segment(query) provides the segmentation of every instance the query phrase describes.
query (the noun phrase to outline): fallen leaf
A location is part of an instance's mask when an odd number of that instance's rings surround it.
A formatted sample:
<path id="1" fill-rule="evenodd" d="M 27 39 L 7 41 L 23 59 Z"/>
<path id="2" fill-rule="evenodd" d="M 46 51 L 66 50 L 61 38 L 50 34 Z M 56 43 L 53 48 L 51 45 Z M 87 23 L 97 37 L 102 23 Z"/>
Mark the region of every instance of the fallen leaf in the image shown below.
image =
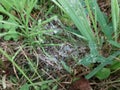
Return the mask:
<path id="1" fill-rule="evenodd" d="M 80 80 L 78 80 L 72 83 L 72 84 L 69 89 L 70 90 L 92 90 L 92 89 L 88 80 L 82 77 L 80 77 Z"/>

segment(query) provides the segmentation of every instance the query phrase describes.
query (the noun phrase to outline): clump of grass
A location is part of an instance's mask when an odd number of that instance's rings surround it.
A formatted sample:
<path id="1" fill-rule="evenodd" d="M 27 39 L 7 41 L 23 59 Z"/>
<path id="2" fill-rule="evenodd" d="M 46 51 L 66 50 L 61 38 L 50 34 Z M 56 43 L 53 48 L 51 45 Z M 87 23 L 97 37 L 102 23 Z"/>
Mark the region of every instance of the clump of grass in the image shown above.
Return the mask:
<path id="1" fill-rule="evenodd" d="M 46 42 L 45 35 L 49 35 L 51 33 L 55 31 L 51 29 L 47 30 L 45 29 L 45 25 L 58 17 L 54 16 L 49 17 L 51 18 L 44 17 L 46 18 L 44 19 L 38 15 L 35 15 L 39 18 L 33 17 L 32 16 L 32 15 L 37 5 L 38 0 L 24 0 L 18 1 L 14 0 L 4 1 L 6 0 L 1 0 L 0 3 L 0 13 L 4 14 L 2 15 L 0 15 L 0 28 L 3 30 L 0 30 L 1 34 L 0 33 L 0 38 L 5 40 L 9 42 L 11 41 L 16 42 L 20 41 L 22 44 L 22 46 L 18 47 L 17 48 L 13 54 L 11 54 L 6 51 L 6 53 L 0 46 L 0 54 L 2 54 L 2 56 L 6 57 L 7 60 L 17 69 L 19 74 L 17 79 L 16 81 L 18 80 L 19 76 L 23 75 L 25 79 L 26 83 L 22 82 L 23 83 L 20 88 L 20 90 L 24 90 L 22 89 L 28 90 L 33 88 L 34 90 L 38 90 L 38 89 L 42 90 L 46 89 L 50 89 L 49 85 L 47 84 L 51 84 L 58 81 L 54 79 L 54 78 L 50 80 L 51 79 L 42 80 L 44 79 L 40 76 L 43 74 L 44 76 L 45 71 L 41 74 L 42 73 L 38 72 L 38 66 L 36 66 L 36 64 L 38 65 L 38 62 L 36 63 L 24 52 L 23 48 L 25 48 L 30 47 L 27 49 L 30 49 L 30 52 L 37 47 L 42 47 L 42 45 Z M 29 64 L 29 69 L 24 67 L 20 66 L 17 60 L 15 60 L 20 53 L 23 53 L 24 60 L 26 60 L 25 62 Z M 50 9 L 47 13 L 46 11 L 46 17 L 51 11 Z M 58 87 L 56 83 L 55 87 L 51 87 L 54 88 Z M 40 4 L 46 3 L 43 1 Z M 28 73 L 29 70 L 32 74 Z M 39 81 L 35 81 L 38 80 L 39 78 Z M 5 80 L 4 83 L 6 83 Z M 6 84 L 2 85 L 5 86 L 5 85 Z M 33 79 L 36 78 L 38 79 Z M 2 62 L 1 63 L 2 65 Z M 33 76 L 30 76 L 31 75 Z"/>
<path id="2" fill-rule="evenodd" d="M 60 64 L 63 68 L 68 73 L 74 77 L 74 69 L 73 67 L 77 64 L 83 65 L 91 68 L 93 70 L 89 74 L 85 76 L 88 80 L 94 76 L 101 80 L 108 78 L 112 72 L 116 72 L 115 69 L 119 70 L 119 63 L 114 61 L 120 56 L 120 51 L 115 51 L 109 50 L 109 54 L 105 57 L 102 52 L 102 47 L 103 49 L 104 43 L 110 45 L 111 49 L 117 48 L 118 49 L 120 48 L 119 39 L 119 29 L 118 31 L 119 25 L 119 13 L 118 0 L 111 0 L 111 8 L 112 6 L 111 13 L 112 19 L 109 24 L 107 21 L 108 17 L 101 11 L 98 5 L 96 0 L 91 0 L 93 1 L 87 0 L 52 0 L 52 2 L 49 0 L 23 0 L 19 1 L 13 0 L 5 1 L 7 0 L 0 0 L 0 13 L 3 13 L 0 16 L 0 30 L 1 28 L 0 38 L 3 40 L 16 42 L 21 41 L 20 45 L 16 47 L 16 49 L 11 51 L 11 53 L 0 47 L 0 53 L 11 63 L 14 68 L 14 72 L 16 76 L 16 78 L 10 79 L 12 83 L 12 81 L 19 84 L 17 89 L 24 90 L 34 89 L 37 90 L 57 90 L 59 86 L 65 89 L 59 82 L 62 77 L 56 74 L 60 72 L 55 70 L 50 66 L 58 67 L 60 71 Z M 64 61 L 59 62 L 59 58 L 65 59 L 66 52 L 71 54 L 72 51 L 69 45 L 65 45 L 65 50 L 62 46 L 63 51 L 62 54 L 58 52 L 50 51 L 48 55 L 48 49 L 52 46 L 59 46 L 62 44 L 57 44 L 57 39 L 60 39 L 62 43 L 69 41 L 75 43 L 74 41 L 80 44 L 76 38 L 72 38 L 71 34 L 64 36 L 67 31 L 77 36 L 77 38 L 86 42 L 90 50 L 89 54 L 88 54 L 80 60 L 76 60 L 77 63 L 71 67 Z M 77 28 L 76 30 L 70 27 L 65 26 L 60 22 L 56 23 L 61 25 L 59 29 L 67 30 L 63 32 L 62 31 L 56 34 L 53 29 L 58 29 L 52 24 L 51 20 L 55 20 L 56 22 L 57 18 L 56 16 L 50 16 L 53 15 L 52 10 L 56 9 L 53 4 L 53 2 L 57 5 L 65 12 L 66 17 L 73 21 L 72 24 L 74 23 Z M 3 88 L 6 89 L 6 84 L 5 80 L 6 76 L 5 74 L 2 81 Z M 51 52 L 55 53 L 59 53 L 60 56 L 55 57 L 55 58 L 51 56 Z M 95 68 L 91 67 L 95 63 L 100 64 Z M 4 63 L 1 59 L 0 64 L 4 69 Z M 72 55 L 74 59 L 80 59 L 76 55 Z M 48 26 L 53 25 L 53 28 L 45 28 Z M 50 37 L 56 40 L 49 41 Z M 61 10 L 59 15 L 64 14 Z M 112 66 L 107 67 L 108 63 Z M 47 3 L 48 7 L 45 7 Z M 98 34 L 102 32 L 102 35 Z M 18 72 L 15 72 L 16 68 Z M 104 73 L 106 74 L 101 74 L 101 72 Z M 44 49 L 45 46 L 47 49 Z M 69 23 L 69 19 L 67 22 Z M 50 64 L 51 66 L 47 65 Z M 51 72 L 53 75 L 52 77 Z M 49 49 L 52 50 L 54 49 Z M 67 77 L 69 76 L 64 76 Z"/>
<path id="3" fill-rule="evenodd" d="M 118 32 L 117 30 L 119 18 L 119 12 L 118 1 L 116 0 L 111 0 L 111 4 L 112 10 L 111 9 L 112 15 L 112 25 L 108 24 L 106 17 L 100 9 L 98 5 L 96 0 L 91 0 L 93 1 L 87 0 L 84 1 L 80 0 L 69 1 L 67 0 L 52 0 L 55 4 L 59 6 L 64 12 L 68 14 L 78 29 L 78 31 L 81 33 L 76 33 L 76 31 L 70 31 L 70 32 L 83 39 L 87 41 L 85 42 L 88 42 L 88 45 L 90 49 L 90 55 L 89 55 L 84 58 L 80 60 L 79 59 L 79 63 L 85 65 L 85 66 L 89 66 L 91 63 L 95 63 L 97 62 L 102 63 L 86 76 L 87 80 L 88 79 L 92 77 L 101 69 L 108 64 L 112 63 L 112 60 L 117 56 L 119 55 L 119 51 L 111 52 L 109 56 L 107 58 L 100 55 L 99 47 L 101 51 L 103 44 L 103 42 L 107 42 L 108 40 L 112 45 L 116 45 L 112 43 L 115 42 L 116 42 L 117 45 Z M 106 38 L 103 40 L 101 36 L 100 37 L 98 32 L 102 32 L 104 35 L 102 36 Z M 88 18 L 87 17 L 89 16 L 92 22 L 93 26 L 93 29 Z M 100 29 L 96 26 L 99 25 L 100 25 L 101 31 L 97 31 Z M 114 42 L 113 39 L 113 38 L 115 38 Z M 110 58 L 113 57 L 115 57 L 114 58 Z M 114 53 L 113 55 L 111 54 Z M 117 53 L 116 55 L 114 54 Z M 85 7 L 86 5 L 86 9 Z M 114 33 L 114 37 L 113 35 Z"/>
<path id="4" fill-rule="evenodd" d="M 39 1 L 35 0 L 30 0 L 30 2 L 29 2 L 26 0 L 21 0 L 20 2 L 13 0 L 7 1 L 1 0 L 0 3 L 1 3 L 0 8 L 0 12 L 4 14 L 8 19 L 6 21 L 6 19 L 2 14 L 1 17 L 0 21 L 1 25 L 0 29 L 5 29 L 3 30 L 5 31 L 0 34 L 0 37 L 4 37 L 5 40 L 12 40 L 17 41 L 21 38 L 26 38 L 25 42 L 27 42 L 27 43 L 32 45 L 37 44 L 44 43 L 44 36 L 43 34 L 49 33 L 45 30 L 44 25 L 56 18 L 56 16 L 54 16 L 48 19 L 44 20 L 41 18 L 39 18 L 39 15 L 40 14 L 36 15 L 38 17 L 37 19 L 33 19 L 35 18 L 31 16 L 31 15 L 35 8 L 36 5 L 37 7 L 37 2 Z M 38 38 L 35 42 L 35 37 Z M 49 32 L 53 32 L 52 30 L 49 30 Z M 39 4 L 45 3 L 43 2 Z M 48 13 L 49 15 L 49 12 Z"/>

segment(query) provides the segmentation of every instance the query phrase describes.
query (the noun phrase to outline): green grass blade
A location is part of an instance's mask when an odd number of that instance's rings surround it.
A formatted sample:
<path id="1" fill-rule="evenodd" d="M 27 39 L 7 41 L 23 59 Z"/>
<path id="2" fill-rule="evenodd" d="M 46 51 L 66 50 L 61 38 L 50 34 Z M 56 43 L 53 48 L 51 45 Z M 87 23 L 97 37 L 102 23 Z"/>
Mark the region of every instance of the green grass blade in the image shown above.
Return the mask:
<path id="1" fill-rule="evenodd" d="M 96 0 L 92 0 L 91 2 L 90 0 L 90 5 L 95 16 L 96 13 L 97 17 L 97 20 L 102 30 L 102 31 L 108 39 L 112 39 L 112 34 L 113 32 L 111 28 L 113 27 L 111 25 L 110 27 L 107 23 L 107 21 L 104 14 L 103 15 L 103 11 L 102 13 L 98 5 Z"/>
<path id="2" fill-rule="evenodd" d="M 16 56 L 20 51 L 19 49 L 12 58 L 4 51 L 0 48 L 0 53 L 2 54 L 14 65 L 23 75 L 32 85 L 34 88 L 34 85 L 30 79 L 29 78 L 24 72 L 14 61 L 14 59 Z"/>
<path id="3" fill-rule="evenodd" d="M 117 42 L 112 40 L 107 41 L 112 45 L 118 48 L 120 48 L 120 43 Z"/>
<path id="4" fill-rule="evenodd" d="M 89 24 L 89 22 L 86 15 L 84 7 L 82 6 L 80 1 L 75 1 L 75 3 L 72 3 L 72 1 L 66 0 L 58 0 L 57 3 L 58 1 L 57 5 L 59 2 L 59 6 L 63 8 L 66 14 L 67 13 L 73 21 L 74 23 L 77 27 L 83 36 L 84 37 L 89 41 L 94 41 L 95 43 L 95 39 L 94 34 Z"/>
<path id="5" fill-rule="evenodd" d="M 89 0 L 85 0 L 85 3 L 87 7 L 88 13 L 90 17 L 91 21 L 93 25 L 94 31 L 95 29 L 95 34 L 97 37 L 98 45 L 100 43 L 100 39 L 98 35 L 97 24 L 97 18 L 96 9 L 95 11 L 95 15 L 93 17 L 92 8 L 90 6 L 90 1 Z"/>
<path id="6" fill-rule="evenodd" d="M 112 15 L 112 21 L 114 29 L 114 34 L 115 32 L 114 36 L 116 42 L 117 40 L 118 36 L 118 32 L 117 28 L 118 30 L 119 17 L 119 12 L 120 14 L 119 9 L 118 0 L 111 0 L 111 7 L 112 11 L 111 9 Z"/>

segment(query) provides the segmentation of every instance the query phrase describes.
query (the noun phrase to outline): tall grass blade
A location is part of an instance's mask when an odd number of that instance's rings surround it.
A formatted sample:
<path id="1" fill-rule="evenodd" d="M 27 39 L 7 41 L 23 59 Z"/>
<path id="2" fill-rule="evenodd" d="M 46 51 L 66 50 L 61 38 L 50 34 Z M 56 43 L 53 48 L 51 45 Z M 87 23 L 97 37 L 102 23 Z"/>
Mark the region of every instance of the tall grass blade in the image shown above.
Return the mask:
<path id="1" fill-rule="evenodd" d="M 117 42 L 112 40 L 107 41 L 112 45 L 118 48 L 120 48 L 120 43 Z"/>
<path id="2" fill-rule="evenodd" d="M 69 1 L 70 0 L 54 0 L 52 1 L 56 3 L 56 1 L 57 1 L 57 5 L 58 3 L 61 8 L 62 6 L 62 10 L 63 8 L 66 14 L 67 13 L 73 21 L 74 23 L 77 27 L 83 36 L 84 38 L 85 36 L 86 40 L 95 42 L 95 39 L 94 34 L 91 28 L 85 12 L 85 8 L 84 8 L 79 0 L 71 1 L 73 0 Z"/>
<path id="3" fill-rule="evenodd" d="M 105 15 L 104 13 L 103 15 L 103 13 L 100 9 L 97 3 L 97 0 L 92 0 L 90 1 L 89 2 L 91 7 L 94 14 L 95 15 L 97 15 L 97 20 L 102 30 L 102 31 L 109 40 L 112 39 L 112 33 L 113 35 L 112 26 L 108 25 Z"/>
<path id="4" fill-rule="evenodd" d="M 14 65 L 23 75 L 30 83 L 30 85 L 31 83 L 34 88 L 34 85 L 30 79 L 29 78 L 20 67 L 16 64 L 14 60 L 16 56 L 20 51 L 19 49 L 12 58 L 4 51 L 0 48 L 0 53 L 2 54 Z"/>
<path id="5" fill-rule="evenodd" d="M 85 0 L 85 3 L 90 17 L 91 21 L 93 25 L 94 31 L 95 29 L 95 34 L 97 37 L 98 44 L 100 40 L 99 39 L 97 27 L 97 19 L 96 10 L 95 12 L 95 16 L 93 16 L 92 11 L 90 5 L 90 1 L 89 0 Z"/>
<path id="6" fill-rule="evenodd" d="M 118 30 L 119 17 L 120 14 L 118 13 L 120 13 L 119 10 L 118 0 L 111 0 L 111 8 L 112 16 L 112 20 L 114 31 L 115 34 L 114 35 L 115 41 L 117 41 L 118 35 L 119 34 L 117 28 Z"/>

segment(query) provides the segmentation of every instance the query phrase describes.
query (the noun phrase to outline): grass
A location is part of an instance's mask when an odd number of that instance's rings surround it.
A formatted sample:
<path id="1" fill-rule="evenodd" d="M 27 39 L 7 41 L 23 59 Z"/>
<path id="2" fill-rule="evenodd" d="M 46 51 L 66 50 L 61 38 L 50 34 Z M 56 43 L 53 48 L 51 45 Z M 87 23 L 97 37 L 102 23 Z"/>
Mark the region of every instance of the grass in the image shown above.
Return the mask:
<path id="1" fill-rule="evenodd" d="M 0 37 L 1 42 L 0 43 L 0 58 L 1 56 L 0 63 L 0 71 L 1 75 L 0 86 L 1 89 L 31 90 L 59 90 L 57 89 L 67 90 L 70 86 L 71 81 L 73 81 L 78 78 L 77 74 L 83 75 L 87 79 L 96 81 L 97 77 L 98 81 L 110 79 L 115 74 L 119 80 L 119 60 L 120 55 L 119 32 L 119 0 L 111 0 L 111 16 L 107 16 L 100 8 L 97 1 L 95 0 L 90 1 L 90 0 L 56 0 L 23 0 L 19 1 L 13 0 L 5 1 L 7 0 L 1 0 L 0 3 Z M 115 84 L 120 82 L 116 80 L 112 81 L 109 82 Z M 102 71 L 105 74 L 101 74 Z M 111 20 L 108 19 L 111 17 Z M 86 74 L 83 73 L 86 72 Z"/>
<path id="2" fill-rule="evenodd" d="M 85 5 L 86 3 L 87 10 L 85 10 L 85 7 L 84 9 L 81 3 L 81 1 L 77 1 L 77 0 L 73 2 L 72 1 L 64 0 L 53 0 L 53 2 L 57 4 L 60 8 L 64 10 L 64 12 L 68 14 L 73 21 L 80 32 L 82 34 L 80 34 L 76 36 L 82 35 L 82 37 L 86 37 L 85 38 L 89 44 L 90 52 L 90 56 L 88 56 L 82 60 L 80 60 L 80 63 L 84 65 L 89 65 L 89 64 L 98 62 L 105 63 L 103 62 L 107 60 L 106 59 L 102 57 L 98 51 L 99 46 L 97 42 L 100 42 L 101 45 L 103 43 L 99 41 L 102 39 L 103 38 L 98 37 L 99 36 L 98 33 L 100 31 L 96 31 L 99 30 L 95 27 L 97 27 L 96 21 L 100 25 L 102 30 L 101 30 L 104 34 L 105 37 L 107 37 L 107 40 L 103 41 L 106 42 L 108 40 L 113 40 L 111 39 L 115 37 L 112 37 L 113 32 L 114 33 L 116 38 L 115 40 L 117 43 L 117 36 L 118 32 L 116 32 L 117 28 L 116 30 L 118 24 L 119 18 L 118 19 L 119 15 L 119 9 L 117 0 L 115 1 L 112 0 L 111 2 L 112 4 L 111 3 L 112 10 L 110 11 L 114 12 L 112 14 L 112 21 L 114 29 L 114 31 L 111 31 L 112 25 L 110 27 L 107 23 L 106 19 L 104 15 L 101 11 L 96 1 L 91 1 L 85 0 Z M 95 33 L 97 37 L 97 38 L 95 38 L 95 34 L 94 36 L 91 26 L 90 28 L 89 20 L 87 19 L 87 15 L 89 15 L 92 21 L 94 29 L 96 33 Z M 85 11 L 89 11 L 88 12 L 86 15 Z M 100 71 L 96 69 L 95 70 L 97 74 L 97 71 Z M 94 17 L 92 14 L 93 11 Z M 92 71 L 91 73 L 93 74 Z M 118 21 L 116 21 L 117 19 Z M 96 41 L 97 39 L 98 41 Z M 114 7 L 115 6 L 117 7 Z"/>

